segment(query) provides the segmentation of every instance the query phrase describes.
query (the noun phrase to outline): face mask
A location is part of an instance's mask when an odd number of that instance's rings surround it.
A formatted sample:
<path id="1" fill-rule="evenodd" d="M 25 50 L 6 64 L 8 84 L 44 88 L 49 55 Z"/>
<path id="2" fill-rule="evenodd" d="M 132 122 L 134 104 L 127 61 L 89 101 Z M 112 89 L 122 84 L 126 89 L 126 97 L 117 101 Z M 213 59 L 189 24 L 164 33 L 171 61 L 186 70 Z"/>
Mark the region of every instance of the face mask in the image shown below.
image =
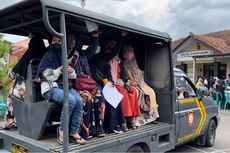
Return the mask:
<path id="1" fill-rule="evenodd" d="M 53 44 L 52 43 L 52 48 L 53 50 L 57 50 L 60 51 L 61 49 L 61 45 L 57 43 Z"/>

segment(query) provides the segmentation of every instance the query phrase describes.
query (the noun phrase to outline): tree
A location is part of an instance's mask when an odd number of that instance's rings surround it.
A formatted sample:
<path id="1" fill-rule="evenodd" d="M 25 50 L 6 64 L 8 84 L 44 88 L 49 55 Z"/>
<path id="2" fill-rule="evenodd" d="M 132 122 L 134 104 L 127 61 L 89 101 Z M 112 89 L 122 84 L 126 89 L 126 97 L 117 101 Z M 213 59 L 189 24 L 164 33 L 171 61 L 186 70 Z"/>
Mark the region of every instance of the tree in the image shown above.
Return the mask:
<path id="1" fill-rule="evenodd" d="M 10 49 L 10 43 L 8 41 L 4 40 L 3 39 L 3 34 L 0 34 L 0 58 L 6 58 L 6 56 L 7 56 Z"/>
<path id="2" fill-rule="evenodd" d="M 9 92 L 9 88 L 8 85 L 11 81 L 8 77 L 8 72 L 9 68 L 3 63 L 0 62 L 0 80 L 2 83 L 2 89 L 0 89 L 1 93 L 0 91 L 0 96 L 4 96 L 4 97 L 7 95 L 5 94 Z M 0 60 L 6 61 L 6 59 L 8 55 L 10 48 L 10 43 L 7 41 L 3 39 L 3 34 L 0 34 Z"/>

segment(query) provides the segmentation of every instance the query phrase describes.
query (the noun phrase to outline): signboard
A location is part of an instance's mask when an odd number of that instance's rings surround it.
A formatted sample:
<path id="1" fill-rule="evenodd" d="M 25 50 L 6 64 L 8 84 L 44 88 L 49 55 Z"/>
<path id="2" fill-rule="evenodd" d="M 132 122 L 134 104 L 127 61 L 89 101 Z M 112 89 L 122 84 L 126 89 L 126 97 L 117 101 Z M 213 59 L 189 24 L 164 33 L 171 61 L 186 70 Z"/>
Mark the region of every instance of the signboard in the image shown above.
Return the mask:
<path id="1" fill-rule="evenodd" d="M 213 53 L 213 51 L 209 50 L 201 50 L 197 51 L 189 52 L 184 52 L 177 54 L 177 61 L 187 61 L 192 60 L 192 57 L 200 56 L 205 55 L 212 55 Z"/>

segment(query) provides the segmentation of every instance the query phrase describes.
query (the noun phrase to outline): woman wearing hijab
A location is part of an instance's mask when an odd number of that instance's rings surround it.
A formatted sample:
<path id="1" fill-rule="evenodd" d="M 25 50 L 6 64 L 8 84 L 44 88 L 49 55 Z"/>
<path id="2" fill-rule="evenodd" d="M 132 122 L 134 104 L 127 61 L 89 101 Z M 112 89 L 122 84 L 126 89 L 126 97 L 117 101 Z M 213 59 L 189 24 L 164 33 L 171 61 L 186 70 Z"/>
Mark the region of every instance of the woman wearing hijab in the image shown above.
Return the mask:
<path id="1" fill-rule="evenodd" d="M 121 106 L 123 114 L 126 120 L 127 125 L 133 129 L 137 128 L 136 127 L 136 117 L 141 116 L 141 114 L 138 101 L 138 92 L 134 87 L 130 86 L 126 83 L 120 78 L 120 63 L 121 61 L 118 55 L 117 54 L 114 58 L 109 61 L 109 65 L 110 64 L 112 78 L 115 86 L 118 90 L 123 96 L 121 103 Z M 111 43 L 110 41 L 109 43 Z"/>
<path id="2" fill-rule="evenodd" d="M 96 136 L 101 137 L 105 136 L 102 123 L 104 118 L 103 113 L 104 115 L 105 102 L 104 98 L 99 87 L 97 87 L 92 91 L 88 91 L 87 89 L 83 89 L 79 90 L 80 94 L 83 98 L 83 121 L 81 125 L 81 128 L 80 133 L 83 138 L 87 139 L 91 137 L 92 136 Z M 97 49 L 98 45 L 98 39 L 99 33 L 95 32 L 93 32 L 91 42 L 86 50 L 82 50 L 82 45 L 78 46 L 75 44 L 79 44 L 77 43 L 74 34 L 69 34 L 68 37 L 68 46 L 69 52 L 75 51 L 74 52 L 73 59 L 71 64 L 75 71 L 77 75 L 77 77 L 81 77 L 81 75 L 86 75 L 90 78 L 92 78 L 91 73 L 90 67 L 89 66 L 89 62 L 88 62 L 95 53 Z"/>
<path id="3" fill-rule="evenodd" d="M 208 88 L 204 85 L 203 80 L 202 78 L 199 78 L 198 81 L 195 86 L 197 89 L 198 90 L 201 92 L 207 92 L 208 90 Z"/>
<path id="4" fill-rule="evenodd" d="M 197 88 L 204 86 L 203 83 L 203 82 L 202 78 L 199 78 L 195 86 Z"/>
<path id="5" fill-rule="evenodd" d="M 103 50 L 98 54 L 94 55 L 92 59 L 90 61 L 90 66 L 93 73 L 93 77 L 96 82 L 103 88 L 105 84 L 109 81 L 113 83 L 113 80 L 111 72 L 111 68 L 109 62 L 112 59 L 117 55 L 121 48 L 124 38 L 125 34 L 120 40 L 117 44 L 117 42 L 113 40 L 106 44 L 105 49 Z M 127 131 L 127 127 L 123 113 L 121 108 L 121 104 L 120 104 L 115 108 L 107 102 L 106 101 L 104 124 L 104 128 L 108 133 L 113 132 L 119 134 L 123 132 L 122 130 Z"/>
<path id="6" fill-rule="evenodd" d="M 140 94 L 144 94 L 142 93 L 143 91 L 145 95 L 148 95 L 149 97 L 150 102 L 149 111 L 144 111 L 141 109 L 142 116 L 138 117 L 137 118 L 136 125 L 138 126 L 143 125 L 148 123 L 153 122 L 159 117 L 157 108 L 158 106 L 156 102 L 156 96 L 154 90 L 149 86 L 147 84 L 144 80 L 144 74 L 142 70 L 140 69 L 138 65 L 134 54 L 134 50 L 132 46 L 126 45 L 123 49 L 123 54 L 124 62 L 123 60 L 121 71 L 122 69 L 122 76 L 123 80 L 128 80 L 128 84 L 129 84 L 135 87 L 139 90 L 139 101 L 140 105 L 142 105 L 142 103 L 146 103 L 146 99 L 140 98 L 141 97 Z"/>
<path id="7" fill-rule="evenodd" d="M 63 66 L 62 68 L 61 48 L 61 44 L 60 46 L 61 41 L 58 37 L 54 37 L 52 42 L 54 43 L 51 45 L 46 53 L 42 59 L 38 67 L 38 76 L 42 77 L 41 88 L 41 92 L 44 98 L 50 100 L 55 103 L 62 104 L 63 106 L 64 98 L 64 92 L 62 88 L 63 81 L 62 80 L 62 72 Z M 81 138 L 79 134 L 78 134 L 80 126 L 80 122 L 82 114 L 82 99 L 80 95 L 72 88 L 72 82 L 71 80 L 76 78 L 76 74 L 74 70 L 71 66 L 68 66 L 67 69 L 69 81 L 69 113 L 71 125 L 70 126 L 70 137 L 77 143 L 81 144 L 85 144 L 87 142 L 82 138 Z M 60 120 L 60 125 L 57 129 L 57 141 L 61 144 L 63 144 L 63 140 L 64 132 L 63 134 L 64 122 L 64 113 L 62 109 Z M 71 61 L 71 60 L 72 59 L 68 60 L 68 65 L 70 65 Z"/>
<path id="8" fill-rule="evenodd" d="M 25 85 L 27 74 L 27 68 L 31 60 L 37 58 L 42 58 L 46 51 L 46 48 L 42 38 L 40 35 L 34 34 L 30 40 L 27 51 L 24 54 L 17 63 L 12 70 L 8 74 L 10 78 L 14 80 L 14 85 L 10 92 L 7 102 L 7 109 L 6 124 L 5 124 L 3 129 L 9 130 L 17 127 L 14 117 L 14 113 L 12 105 L 12 101 L 11 97 L 14 96 L 22 100 L 23 100 L 26 93 L 25 92 Z"/>

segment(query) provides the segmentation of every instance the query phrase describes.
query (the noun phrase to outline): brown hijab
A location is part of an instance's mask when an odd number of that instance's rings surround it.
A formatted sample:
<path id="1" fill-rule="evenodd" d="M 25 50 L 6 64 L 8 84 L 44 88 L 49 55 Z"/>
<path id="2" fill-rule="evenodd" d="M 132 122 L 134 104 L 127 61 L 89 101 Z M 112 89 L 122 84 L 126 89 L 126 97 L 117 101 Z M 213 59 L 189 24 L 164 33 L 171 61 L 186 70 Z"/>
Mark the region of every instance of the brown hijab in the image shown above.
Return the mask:
<path id="1" fill-rule="evenodd" d="M 140 84 L 144 76 L 143 71 L 142 72 L 138 65 L 136 59 L 134 55 L 134 50 L 132 46 L 126 45 L 123 49 L 124 65 L 124 69 L 129 78 L 130 79 Z"/>

